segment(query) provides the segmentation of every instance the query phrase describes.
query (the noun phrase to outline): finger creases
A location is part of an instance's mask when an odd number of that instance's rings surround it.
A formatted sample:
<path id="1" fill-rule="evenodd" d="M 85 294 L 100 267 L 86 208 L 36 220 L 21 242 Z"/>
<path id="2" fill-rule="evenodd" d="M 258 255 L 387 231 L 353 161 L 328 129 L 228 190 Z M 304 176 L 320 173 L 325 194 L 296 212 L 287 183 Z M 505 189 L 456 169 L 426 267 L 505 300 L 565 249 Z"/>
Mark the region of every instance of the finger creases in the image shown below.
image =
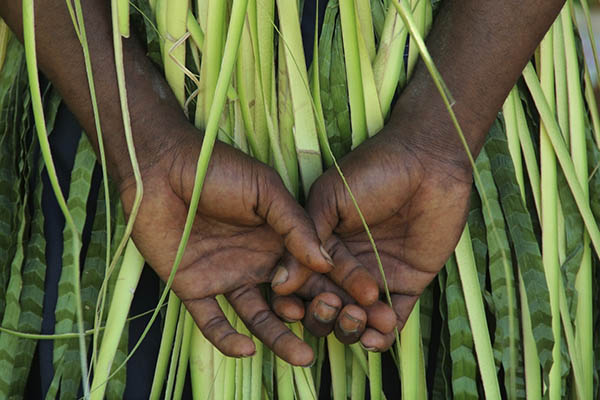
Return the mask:
<path id="1" fill-rule="evenodd" d="M 229 301 L 239 316 L 244 322 L 249 330 L 257 337 L 278 356 L 291 364 L 299 366 L 308 366 L 313 362 L 314 356 L 313 352 L 310 346 L 305 343 L 292 333 L 289 329 L 270 309 L 258 288 L 253 287 L 251 288 L 241 288 L 227 295 Z"/>
<path id="2" fill-rule="evenodd" d="M 379 299 L 379 288 L 376 280 L 360 262 L 357 258 L 355 258 L 340 240 L 336 236 L 332 236 L 327 242 L 326 247 L 332 256 L 335 267 L 328 275 L 333 281 L 341 287 L 357 301 L 360 305 L 367 306 L 374 304 Z"/>

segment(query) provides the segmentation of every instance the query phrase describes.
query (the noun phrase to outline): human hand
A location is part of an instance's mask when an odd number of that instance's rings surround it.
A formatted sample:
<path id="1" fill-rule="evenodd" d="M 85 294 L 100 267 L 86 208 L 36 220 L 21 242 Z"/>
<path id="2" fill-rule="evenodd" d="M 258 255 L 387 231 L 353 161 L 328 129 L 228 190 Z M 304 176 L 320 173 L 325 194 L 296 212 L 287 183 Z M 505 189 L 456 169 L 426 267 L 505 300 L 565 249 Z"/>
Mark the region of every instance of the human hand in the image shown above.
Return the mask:
<path id="1" fill-rule="evenodd" d="M 270 310 L 257 285 L 270 280 L 273 268 L 281 257 L 285 248 L 305 264 L 323 273 L 331 269 L 327 254 L 320 250 L 321 245 L 310 219 L 285 188 L 281 180 L 273 170 L 225 144 L 216 143 L 209 166 L 192 231 L 183 259 L 173 281 L 172 288 L 185 305 L 203 334 L 223 353 L 230 356 L 247 356 L 254 353 L 255 347 L 251 339 L 236 332 L 227 321 L 214 296 L 223 293 L 250 330 L 280 357 L 295 365 L 308 365 L 314 360 L 311 348 L 295 336 Z M 169 276 L 184 227 L 193 188 L 197 160 L 202 140 L 194 129 L 185 125 L 180 129 L 186 132 L 158 160 L 143 170 L 144 196 L 134 226 L 132 238 L 146 260 L 164 281 Z M 121 186 L 121 198 L 126 211 L 130 211 L 135 195 L 135 185 L 130 177 Z"/>
<path id="2" fill-rule="evenodd" d="M 418 297 L 439 271 L 453 251 L 462 231 L 466 219 L 471 183 L 470 171 L 461 164 L 449 160 L 456 159 L 456 153 L 445 159 L 442 152 L 432 151 L 439 146 L 429 147 L 420 141 L 419 121 L 403 118 L 396 122 L 388 125 L 383 132 L 365 142 L 341 161 L 340 166 L 370 229 L 380 255 L 399 329 L 403 327 Z M 307 204 L 307 209 L 328 252 L 332 256 L 335 267 L 327 276 L 356 299 L 364 294 L 359 280 L 353 278 L 365 268 L 376 278 L 382 292 L 385 287 L 372 246 L 351 198 L 337 171 L 331 168 L 313 186 Z M 313 274 L 302 266 L 300 261 L 290 258 L 284 265 L 287 279 L 273 281 L 273 290 L 281 296 L 295 292 Z M 370 334 L 368 338 L 361 338 L 361 343 L 368 348 L 380 348 L 387 344 L 391 345 L 392 338 Z M 286 275 L 280 269 L 275 277 Z"/>

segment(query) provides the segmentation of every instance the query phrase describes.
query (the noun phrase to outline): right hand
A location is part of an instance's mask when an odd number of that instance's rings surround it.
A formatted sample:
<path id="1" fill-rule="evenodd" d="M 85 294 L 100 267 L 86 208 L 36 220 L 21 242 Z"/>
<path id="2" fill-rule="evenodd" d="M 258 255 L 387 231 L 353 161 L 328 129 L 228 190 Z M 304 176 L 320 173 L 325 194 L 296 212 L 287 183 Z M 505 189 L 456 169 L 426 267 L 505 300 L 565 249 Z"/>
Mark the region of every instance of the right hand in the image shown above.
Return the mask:
<path id="1" fill-rule="evenodd" d="M 273 269 L 286 249 L 304 264 L 318 272 L 327 272 L 332 268 L 329 257 L 323 250 L 311 220 L 286 189 L 274 170 L 225 144 L 217 142 L 214 148 L 188 245 L 171 287 L 183 302 L 204 335 L 223 353 L 230 356 L 248 356 L 254 354 L 255 346 L 251 339 L 236 332 L 226 319 L 215 298 L 218 294 L 225 294 L 228 300 L 251 332 L 283 359 L 295 365 L 308 365 L 314 360 L 311 348 L 299 339 L 271 312 L 257 285 L 271 280 Z M 134 225 L 133 240 L 148 263 L 164 281 L 169 276 L 184 227 L 193 188 L 197 161 L 201 145 L 197 131 L 187 125 L 182 128 L 186 133 L 143 171 L 144 196 Z M 130 178 L 121 183 L 121 196 L 126 212 L 130 210 L 135 194 L 134 179 Z"/>

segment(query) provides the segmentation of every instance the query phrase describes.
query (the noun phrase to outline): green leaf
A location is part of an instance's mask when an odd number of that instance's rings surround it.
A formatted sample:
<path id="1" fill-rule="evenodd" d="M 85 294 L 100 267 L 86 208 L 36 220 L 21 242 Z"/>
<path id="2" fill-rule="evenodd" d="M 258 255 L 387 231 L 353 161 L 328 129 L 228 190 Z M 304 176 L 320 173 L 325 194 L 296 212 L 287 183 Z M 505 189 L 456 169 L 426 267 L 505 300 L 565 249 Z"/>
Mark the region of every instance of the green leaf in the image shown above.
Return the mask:
<path id="1" fill-rule="evenodd" d="M 510 382 L 511 372 L 517 374 L 511 370 L 521 364 L 518 360 L 518 353 L 513 366 L 511 362 L 511 336 L 515 347 L 520 345 L 520 334 L 516 317 L 518 315 L 514 279 L 514 273 L 512 269 L 508 273 L 505 269 L 505 261 L 511 266 L 511 260 L 503 260 L 504 255 L 510 256 L 511 252 L 509 246 L 503 214 L 499 202 L 498 192 L 492 176 L 492 170 L 486 149 L 483 149 L 478 157 L 477 162 L 481 179 L 481 186 L 477 186 L 479 193 L 486 196 L 489 202 L 490 212 L 483 215 L 486 225 L 489 256 L 489 270 L 492 294 L 495 311 L 496 326 L 494 338 L 494 355 L 497 369 L 502 363 L 505 373 L 505 386 L 508 393 L 510 393 Z M 515 383 L 518 389 L 524 385 L 521 374 Z M 497 120 L 490 133 L 501 128 Z M 509 157 L 508 149 L 505 154 Z M 490 213 L 493 219 L 488 218 Z"/>
<path id="2" fill-rule="evenodd" d="M 469 399 L 479 399 L 476 380 L 477 372 L 477 363 L 475 357 L 473 339 L 458 271 L 456 261 L 453 256 L 447 263 L 445 268 L 447 275 L 445 293 L 448 310 L 448 325 L 450 341 L 449 351 L 452 362 L 452 386 L 454 398 Z"/>

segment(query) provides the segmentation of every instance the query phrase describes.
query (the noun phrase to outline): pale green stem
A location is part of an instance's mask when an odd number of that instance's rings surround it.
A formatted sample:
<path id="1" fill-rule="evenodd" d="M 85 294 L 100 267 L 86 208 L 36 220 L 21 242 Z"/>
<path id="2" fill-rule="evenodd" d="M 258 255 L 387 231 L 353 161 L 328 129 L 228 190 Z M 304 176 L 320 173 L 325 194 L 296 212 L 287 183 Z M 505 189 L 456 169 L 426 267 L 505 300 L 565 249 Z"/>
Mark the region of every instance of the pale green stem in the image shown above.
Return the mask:
<path id="1" fill-rule="evenodd" d="M 343 44 L 349 96 L 350 110 L 350 115 L 352 130 L 352 148 L 355 148 L 367 138 L 367 130 L 364 98 L 361 75 L 361 67 L 358 43 L 358 34 L 357 30 L 355 9 L 353 0 L 342 0 L 339 4 L 339 8 L 342 30 Z"/>
<path id="2" fill-rule="evenodd" d="M 184 304 L 180 304 L 180 307 L 173 347 L 171 353 L 169 369 L 165 391 L 165 400 L 171 400 L 177 372 L 177 367 L 179 363 L 179 358 L 181 355 L 181 349 L 185 328 L 186 315 L 187 313 Z"/>
<path id="3" fill-rule="evenodd" d="M 588 105 L 587 109 L 589 110 L 591 117 L 593 130 L 593 134 L 595 139 L 596 146 L 600 149 L 600 118 L 598 108 L 593 87 L 591 81 L 588 68 L 586 65 L 584 74 L 585 94 L 586 101 Z"/>
<path id="4" fill-rule="evenodd" d="M 155 370 L 149 398 L 152 400 L 158 400 L 161 395 L 169 359 L 169 355 L 172 351 L 173 342 L 178 318 L 179 317 L 180 301 L 172 290 L 169 295 L 169 299 L 165 319 Z"/>
<path id="5" fill-rule="evenodd" d="M 466 226 L 455 250 L 457 263 L 466 306 L 472 333 L 474 345 L 486 399 L 501 399 L 500 392 L 496 371 L 494 359 L 485 312 L 482 295 L 482 290 L 480 286 L 468 226 Z"/>
<path id="6" fill-rule="evenodd" d="M 537 351 L 537 347 L 533 331 L 526 290 L 520 269 L 518 272 L 521 313 L 523 344 L 523 351 L 526 391 L 526 398 L 533 400 L 541 400 L 542 394 L 540 363 L 539 357 Z M 503 107 L 506 123 L 506 132 L 509 145 L 509 149 L 515 170 L 516 177 L 519 187 L 523 204 L 526 204 L 525 186 L 522 167 L 521 152 L 519 133 L 519 129 L 526 129 L 524 133 L 530 138 L 527 126 L 524 127 L 520 126 L 517 110 L 519 106 L 523 112 L 518 95 L 518 90 L 516 86 L 511 91 Z M 529 162 L 534 162 L 536 166 L 537 176 L 537 182 L 539 182 L 539 172 L 535 158 L 535 154 L 533 154 L 534 160 L 529 160 Z M 539 213 L 539 209 L 536 202 L 536 208 Z M 511 141 L 516 143 L 511 145 Z"/>
<path id="7" fill-rule="evenodd" d="M 184 330 L 181 348 L 181 352 L 177 368 L 177 373 L 173 395 L 173 399 L 181 399 L 182 397 L 188 369 L 188 365 L 190 357 L 192 332 L 195 325 L 190 313 L 186 311 L 185 313 Z"/>
<path id="8" fill-rule="evenodd" d="M 111 301 L 106 324 L 106 329 L 102 341 L 92 383 L 92 388 L 91 399 L 103 399 L 115 355 L 119 344 L 120 338 L 125 327 L 128 313 L 144 266 L 144 259 L 135 246 L 133 241 L 129 240 L 117 279 Z"/>
<path id="9" fill-rule="evenodd" d="M 73 234 L 73 254 L 78 254 L 78 250 L 81 246 L 81 239 L 68 208 L 60 187 L 52 157 L 49 144 L 38 77 L 37 59 L 35 46 L 34 9 L 34 0 L 26 0 L 22 2 L 23 25 L 23 35 L 30 91 L 36 130 L 40 147 L 50 182 L 60 208 L 65 218 L 66 224 Z M 80 263 L 79 258 L 75 257 L 74 275 L 75 289 L 74 287 L 77 315 L 77 319 L 80 359 L 84 397 L 89 398 L 90 394 L 89 383 L 86 377 L 88 368 L 86 347 L 84 333 L 82 304 L 80 286 Z"/>
<path id="10" fill-rule="evenodd" d="M 0 71 L 2 71 L 6 55 L 7 45 L 8 47 L 8 42 L 12 34 L 10 30 L 4 21 L 0 17 Z"/>
<path id="11" fill-rule="evenodd" d="M 80 0 L 75 0 L 75 17 L 78 28 L 79 37 L 82 47 L 92 107 L 94 118 L 95 128 L 97 133 L 98 147 L 103 179 L 103 185 L 105 200 L 106 224 L 106 244 L 111 243 L 111 214 L 109 181 L 107 172 L 106 157 L 98 107 L 90 55 L 82 9 Z M 94 319 L 94 326 L 96 330 L 99 326 L 102 313 L 104 306 L 104 302 L 106 291 L 106 287 L 104 284 L 96 305 L 96 311 Z M 98 343 L 98 331 L 93 335 L 92 358 L 92 363 L 95 367 L 96 356 Z M 106 269 L 105 274 L 108 273 L 110 265 L 110 246 L 106 245 Z M 101 301 L 101 312 L 99 313 L 98 307 Z M 110 276 L 106 275 L 106 282 Z"/>
<path id="12" fill-rule="evenodd" d="M 373 400 L 383 400 L 382 382 L 382 372 L 381 353 L 373 352 L 368 352 L 367 355 L 368 361 L 370 398 Z"/>
<path id="13" fill-rule="evenodd" d="M 262 372 L 263 360 L 264 346 L 262 342 L 255 337 L 252 337 L 256 349 L 255 354 L 252 358 L 251 371 L 252 380 L 251 381 L 251 400 L 261 400 L 262 384 Z"/>
<path id="14" fill-rule="evenodd" d="M 338 341 L 333 332 L 327 336 L 327 343 L 330 367 L 331 369 L 331 381 L 333 397 L 333 400 L 346 400 L 347 396 L 346 368 L 345 353 L 344 345 Z"/>
<path id="15" fill-rule="evenodd" d="M 277 0 L 279 19 L 282 39 L 285 45 L 285 55 L 288 74 L 288 80 L 294 113 L 294 138 L 301 179 L 305 195 L 309 192 L 311 185 L 322 173 L 322 167 L 319 143 L 310 89 L 308 85 L 308 76 L 303 48 L 298 9 L 296 0 Z"/>
<path id="16" fill-rule="evenodd" d="M 362 360 L 359 359 L 356 355 L 356 353 L 353 353 L 352 360 L 351 396 L 351 400 L 359 400 L 365 398 L 366 378 L 365 371 L 361 364 Z"/>
<path id="17" fill-rule="evenodd" d="M 119 31 L 122 36 L 128 38 L 130 34 L 129 11 L 129 0 L 118 0 L 118 13 Z"/>
<path id="18" fill-rule="evenodd" d="M 166 79 L 180 104 L 183 106 L 185 102 L 185 74 L 180 65 L 185 65 L 185 58 L 186 50 L 184 42 L 179 42 L 180 39 L 186 32 L 188 9 L 189 0 L 161 0 L 165 2 L 164 9 L 166 12 L 166 33 L 164 38 L 163 61 L 164 71 Z"/>
<path id="19" fill-rule="evenodd" d="M 277 381 L 277 395 L 278 399 L 283 400 L 294 400 L 294 388 L 293 373 L 292 366 L 278 357 L 276 357 L 275 360 L 275 374 Z"/>
<path id="20" fill-rule="evenodd" d="M 589 204 L 585 199 L 585 194 L 578 180 L 573 161 L 570 156 L 560 132 L 558 125 L 553 117 L 553 114 L 545 98 L 534 69 L 532 65 L 528 64 L 523 72 L 524 77 L 531 94 L 538 109 L 541 119 L 544 124 L 548 138 L 550 140 L 574 198 L 587 230 L 596 253 L 600 255 L 600 231 L 594 217 Z"/>
<path id="21" fill-rule="evenodd" d="M 213 364 L 212 360 L 213 356 L 212 345 L 203 335 L 195 325 L 193 328 L 190 348 L 190 365 L 191 387 L 194 394 L 194 398 L 200 400 L 208 400 L 212 398 L 213 378 Z"/>
<path id="22" fill-rule="evenodd" d="M 195 125 L 201 129 L 205 128 L 207 124 L 207 119 L 212 105 L 222 60 L 225 28 L 226 2 L 221 0 L 209 0 L 208 8 L 207 27 L 205 33 L 204 49 L 202 51 L 203 56 L 200 73 L 201 77 L 201 83 L 199 87 L 199 93 L 195 117 Z"/>
<path id="23" fill-rule="evenodd" d="M 558 248 L 558 212 L 557 173 L 556 158 L 544 123 L 540 128 L 540 134 L 542 209 L 542 256 L 544 268 L 548 285 L 552 318 L 552 327 L 554 339 L 553 356 L 553 363 L 550 371 L 549 382 L 549 399 L 561 399 L 561 325 L 559 305 L 559 276 L 560 272 Z M 553 62 L 553 28 L 551 28 L 541 43 L 540 68 L 540 81 L 543 94 L 550 105 L 554 105 L 554 85 Z"/>
<path id="24" fill-rule="evenodd" d="M 355 6 L 359 31 L 363 39 L 366 52 L 370 65 L 374 60 L 376 55 L 375 40 L 370 0 L 355 0 Z"/>
<path id="25" fill-rule="evenodd" d="M 580 81 L 580 72 L 572 21 L 569 7 L 566 4 L 561 15 L 564 33 L 565 50 L 567 69 L 567 83 L 568 87 L 571 154 L 577 176 L 587 201 L 589 202 L 588 169 L 585 118 L 585 108 Z M 593 391 L 594 350 L 593 345 L 594 332 L 593 323 L 592 260 L 588 234 L 584 233 L 583 241 L 584 249 L 579 270 L 576 277 L 575 287 L 577 291 L 576 330 L 576 341 L 582 363 L 581 376 L 574 378 L 582 380 L 579 395 L 583 398 L 591 398 Z"/>
<path id="26" fill-rule="evenodd" d="M 423 357 L 421 345 L 420 312 L 420 303 L 418 300 L 405 324 L 400 334 L 401 342 L 399 358 L 400 362 L 402 389 L 402 397 L 405 399 L 420 399 L 425 391 L 421 386 L 421 377 L 425 375 L 425 371 L 420 368 L 420 361 Z"/>
<path id="27" fill-rule="evenodd" d="M 388 7 L 377 54 L 373 63 L 373 72 L 379 100 L 381 105 L 381 110 L 384 117 L 388 115 L 390 111 L 393 98 L 399 85 L 403 87 L 406 81 L 403 73 L 404 59 L 404 51 L 408 32 L 403 24 L 399 15 L 394 7 Z"/>

